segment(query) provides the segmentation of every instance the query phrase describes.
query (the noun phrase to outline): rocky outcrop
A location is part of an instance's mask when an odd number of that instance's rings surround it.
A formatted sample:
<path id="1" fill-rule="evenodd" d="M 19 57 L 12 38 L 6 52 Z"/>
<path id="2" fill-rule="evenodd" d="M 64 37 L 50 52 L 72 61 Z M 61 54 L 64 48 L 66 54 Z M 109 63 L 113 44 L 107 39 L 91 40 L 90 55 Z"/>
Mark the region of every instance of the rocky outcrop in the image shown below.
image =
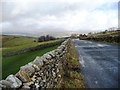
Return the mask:
<path id="1" fill-rule="evenodd" d="M 25 88 L 29 89 L 34 88 L 55 88 L 60 84 L 61 80 L 63 67 L 62 66 L 63 64 L 67 59 L 66 55 L 67 51 L 67 44 L 69 44 L 69 39 L 68 39 L 65 41 L 56 49 L 47 53 L 40 57 L 37 56 L 33 61 L 24 66 L 20 67 L 20 69 L 18 73 L 15 74 L 17 75 L 9 75 L 5 80 L 1 80 L 0 83 L 0 87 L 3 88 L 18 88 L 20 89 Z"/>

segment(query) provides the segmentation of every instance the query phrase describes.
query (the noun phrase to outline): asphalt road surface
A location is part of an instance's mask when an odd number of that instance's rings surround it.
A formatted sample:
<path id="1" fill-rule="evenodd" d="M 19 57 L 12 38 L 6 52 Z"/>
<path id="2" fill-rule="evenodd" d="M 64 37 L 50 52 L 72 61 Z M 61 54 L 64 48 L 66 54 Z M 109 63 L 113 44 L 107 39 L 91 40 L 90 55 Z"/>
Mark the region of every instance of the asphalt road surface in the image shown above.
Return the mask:
<path id="1" fill-rule="evenodd" d="M 87 87 L 90 88 L 118 88 L 118 65 L 120 65 L 120 62 L 118 56 L 118 51 L 120 48 L 120 46 L 112 44 L 107 44 L 99 43 L 83 40 L 76 40 L 78 39 L 74 40 L 75 46 L 77 48 L 79 55 L 81 66 L 81 70 L 84 76 L 86 83 Z"/>

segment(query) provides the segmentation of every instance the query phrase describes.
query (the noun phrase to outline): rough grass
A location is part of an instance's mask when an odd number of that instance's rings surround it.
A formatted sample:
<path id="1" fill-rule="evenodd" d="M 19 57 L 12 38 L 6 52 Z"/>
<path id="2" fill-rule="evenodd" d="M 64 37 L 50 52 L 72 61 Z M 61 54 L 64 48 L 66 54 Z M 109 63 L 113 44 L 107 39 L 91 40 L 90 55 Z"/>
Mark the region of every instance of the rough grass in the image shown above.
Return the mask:
<path id="1" fill-rule="evenodd" d="M 67 50 L 68 48 L 67 56 L 67 60 L 65 65 L 63 65 L 64 69 L 64 74 L 63 79 L 61 83 L 61 87 L 64 88 L 85 88 L 84 80 L 82 74 L 80 72 L 80 66 L 77 52 L 72 41 L 70 41 Z"/>
<path id="2" fill-rule="evenodd" d="M 109 38 L 108 39 L 106 37 L 110 37 L 110 36 L 119 36 L 120 35 L 120 31 L 109 31 L 105 33 L 102 33 L 103 32 L 95 33 L 95 34 L 91 34 L 87 36 L 94 36 L 94 37 L 98 37 L 98 38 L 104 38 L 104 40 L 95 40 L 94 39 L 93 40 L 92 39 L 90 41 L 94 41 L 94 42 L 108 43 L 108 44 L 120 44 L 119 38 L 116 37 L 116 39 L 110 39 Z M 105 38 L 104 38 L 105 37 Z"/>
<path id="3" fill-rule="evenodd" d="M 55 42 L 59 41 L 61 40 L 54 40 L 42 42 L 38 43 L 39 42 L 34 42 L 34 40 L 38 39 L 36 38 L 31 37 L 19 36 L 5 35 L 3 35 L 2 38 L 2 50 L 3 54 L 7 52 L 15 51 L 27 48 L 32 47 L 43 44 Z"/>
<path id="4" fill-rule="evenodd" d="M 109 36 L 113 36 L 120 35 L 120 31 L 115 31 L 117 32 L 114 31 L 112 32 L 100 33 L 91 34 L 90 36 L 103 37 Z"/>
<path id="5" fill-rule="evenodd" d="M 4 35 L 2 37 L 3 47 L 9 47 L 20 46 L 21 45 L 33 43 L 33 41 L 37 39 L 37 38 L 30 37 L 20 36 Z"/>
<path id="6" fill-rule="evenodd" d="M 3 70 L 2 74 L 2 78 L 5 79 L 8 75 L 12 74 L 16 74 L 14 73 L 18 72 L 19 68 L 24 65 L 34 60 L 36 56 L 41 56 L 49 51 L 50 51 L 58 47 L 58 45 L 51 47 L 36 51 L 27 52 L 23 54 L 16 55 L 8 57 L 3 57 L 2 60 L 2 70 Z"/>

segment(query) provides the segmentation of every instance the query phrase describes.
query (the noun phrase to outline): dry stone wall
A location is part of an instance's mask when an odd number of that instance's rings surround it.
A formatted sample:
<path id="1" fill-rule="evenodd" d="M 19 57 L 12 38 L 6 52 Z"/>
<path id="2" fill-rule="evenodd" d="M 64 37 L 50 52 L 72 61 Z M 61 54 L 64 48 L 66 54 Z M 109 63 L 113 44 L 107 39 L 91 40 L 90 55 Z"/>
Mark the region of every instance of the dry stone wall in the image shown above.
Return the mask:
<path id="1" fill-rule="evenodd" d="M 56 49 L 47 53 L 40 57 L 37 56 L 33 61 L 29 63 L 24 66 L 20 67 L 20 69 L 18 73 L 15 74 L 17 75 L 9 75 L 5 80 L 1 80 L 0 83 L 0 87 L 3 88 L 17 88 L 21 89 L 25 88 L 29 89 L 36 88 L 40 89 L 41 88 L 56 88 L 60 83 L 62 79 L 61 80 L 62 76 L 63 64 L 66 60 L 67 59 L 66 55 L 67 51 L 67 46 L 69 43 L 69 39 L 66 40 Z"/>
<path id="2" fill-rule="evenodd" d="M 84 37 L 80 37 L 81 40 L 87 40 L 98 41 L 102 42 L 100 41 L 104 42 L 115 43 L 120 43 L 120 36 L 119 35 L 117 36 L 106 36 L 96 37 L 98 36 L 94 37 L 96 36 Z"/>

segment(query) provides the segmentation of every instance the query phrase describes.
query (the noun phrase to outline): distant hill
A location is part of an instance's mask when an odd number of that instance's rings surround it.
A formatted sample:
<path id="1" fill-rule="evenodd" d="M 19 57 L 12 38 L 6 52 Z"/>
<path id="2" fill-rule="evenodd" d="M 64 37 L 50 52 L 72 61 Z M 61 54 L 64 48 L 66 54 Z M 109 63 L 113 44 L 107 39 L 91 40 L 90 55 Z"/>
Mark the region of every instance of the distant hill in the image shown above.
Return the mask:
<path id="1" fill-rule="evenodd" d="M 101 37 L 112 36 L 116 36 L 120 35 L 120 30 L 110 31 L 106 31 L 108 30 L 105 31 L 92 34 L 89 33 L 88 36 Z"/>
<path id="2" fill-rule="evenodd" d="M 33 41 L 37 38 L 31 37 L 22 36 L 8 35 L 2 35 L 2 43 L 3 47 L 11 47 L 23 45 L 33 43 Z"/>
<path id="3" fill-rule="evenodd" d="M 87 35 L 83 34 L 85 35 L 80 35 L 79 38 L 83 40 L 89 40 L 101 42 L 115 43 L 120 43 L 120 30 L 115 30 L 109 31 L 105 30 L 105 31 L 97 33 L 90 33 Z"/>
<path id="4" fill-rule="evenodd" d="M 1 39 L 2 37 L 2 48 L 3 54 L 7 52 L 15 51 L 27 48 L 34 47 L 39 45 L 48 43 L 53 42 L 59 41 L 59 39 L 57 40 L 53 40 L 42 42 L 33 42 L 39 38 L 24 36 L 10 35 L 3 35 L 1 36 L 0 37 Z"/>

